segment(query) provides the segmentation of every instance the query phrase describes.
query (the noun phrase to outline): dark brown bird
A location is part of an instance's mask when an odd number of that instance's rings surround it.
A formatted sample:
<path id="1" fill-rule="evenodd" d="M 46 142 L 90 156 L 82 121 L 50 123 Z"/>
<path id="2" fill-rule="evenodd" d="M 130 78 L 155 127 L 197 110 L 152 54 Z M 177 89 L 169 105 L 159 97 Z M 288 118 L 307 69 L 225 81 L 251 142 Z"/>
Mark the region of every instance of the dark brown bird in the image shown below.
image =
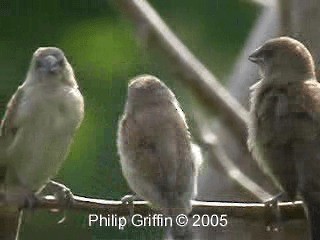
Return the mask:
<path id="1" fill-rule="evenodd" d="M 320 84 L 316 81 L 314 62 L 312 56 L 303 44 L 289 37 L 281 37 L 268 41 L 249 56 L 249 60 L 259 65 L 262 77 L 261 81 L 252 86 L 248 142 L 248 146 L 255 158 L 260 164 L 262 168 L 287 195 L 291 200 L 298 194 L 303 198 L 306 208 L 311 230 L 312 239 L 320 239 Z"/>

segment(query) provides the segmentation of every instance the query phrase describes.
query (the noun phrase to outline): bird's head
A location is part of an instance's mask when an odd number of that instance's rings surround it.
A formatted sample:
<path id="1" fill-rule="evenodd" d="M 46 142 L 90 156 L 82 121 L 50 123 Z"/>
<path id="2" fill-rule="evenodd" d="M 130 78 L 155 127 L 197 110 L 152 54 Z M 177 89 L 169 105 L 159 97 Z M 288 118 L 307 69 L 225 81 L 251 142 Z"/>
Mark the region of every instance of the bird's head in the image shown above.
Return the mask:
<path id="1" fill-rule="evenodd" d="M 46 81 L 57 82 L 61 82 L 70 85 L 75 85 L 74 74 L 72 68 L 61 49 L 54 47 L 39 47 L 34 53 L 32 58 L 30 67 L 29 72 L 29 80 L 35 82 L 42 82 Z"/>
<path id="2" fill-rule="evenodd" d="M 268 79 L 272 79 L 276 78 L 278 82 L 279 81 L 286 81 L 277 83 L 286 83 L 292 81 L 299 81 L 314 77 L 315 69 L 313 59 L 309 51 L 303 44 L 296 40 L 288 37 L 280 37 L 278 38 L 272 39 L 266 42 L 249 56 L 249 60 L 259 65 L 262 75 Z"/>
<path id="3" fill-rule="evenodd" d="M 167 87 L 164 83 L 154 76 L 150 75 L 140 75 L 130 80 L 128 87 L 128 100 L 132 105 L 136 107 L 143 106 L 149 106 L 155 104 L 163 104 L 163 102 L 167 102 L 174 101 L 175 97 L 171 90 Z"/>
<path id="4" fill-rule="evenodd" d="M 162 82 L 157 78 L 151 75 L 141 75 L 134 78 L 129 82 L 128 89 L 129 95 L 140 97 L 144 97 L 148 96 L 155 99 L 163 97 L 167 98 L 171 98 L 172 93 L 168 87 Z"/>

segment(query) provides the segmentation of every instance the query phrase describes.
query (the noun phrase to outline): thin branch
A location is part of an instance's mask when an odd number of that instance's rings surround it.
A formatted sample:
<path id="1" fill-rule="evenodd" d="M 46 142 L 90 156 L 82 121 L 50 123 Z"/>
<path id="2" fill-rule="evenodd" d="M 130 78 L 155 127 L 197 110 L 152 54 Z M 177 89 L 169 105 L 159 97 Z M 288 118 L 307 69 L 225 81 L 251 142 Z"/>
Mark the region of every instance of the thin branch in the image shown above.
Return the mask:
<path id="1" fill-rule="evenodd" d="M 268 39 L 278 36 L 279 32 L 280 13 L 278 4 L 276 4 L 271 8 L 264 8 L 259 17 L 256 21 L 235 63 L 231 74 L 228 80 L 228 87 L 232 95 L 236 97 L 240 103 L 248 108 L 249 90 L 249 86 L 255 83 L 259 77 L 258 74 L 258 70 L 256 66 L 248 61 L 248 54 L 254 51 L 259 46 Z M 232 162 L 237 166 L 241 166 L 241 171 L 252 179 L 265 190 L 271 193 L 275 193 L 277 190 L 273 183 L 260 169 L 256 161 L 248 157 L 251 156 L 242 150 L 246 147 L 245 142 L 240 142 L 232 136 L 229 135 L 229 132 L 223 122 L 219 122 L 218 126 L 213 129 L 219 140 L 219 145 L 224 148 L 224 151 Z M 243 181 L 240 179 L 236 181 L 242 186 L 245 187 Z M 231 151 L 229 146 L 233 146 Z M 225 162 L 220 161 L 220 165 Z M 260 199 L 264 194 L 259 197 Z"/>
<path id="2" fill-rule="evenodd" d="M 271 8 L 267 8 L 263 10 L 258 18 L 255 23 L 249 34 L 247 39 L 244 44 L 239 55 L 236 60 L 234 66 L 230 75 L 227 80 L 229 87 L 228 87 L 233 96 L 235 96 L 241 104 L 248 107 L 249 91 L 249 87 L 256 82 L 259 78 L 258 70 L 257 66 L 248 60 L 248 54 L 252 53 L 256 48 L 260 46 L 268 39 L 273 38 L 279 36 L 281 18 L 280 20 L 280 7 L 277 3 L 277 5 Z"/>
<path id="3" fill-rule="evenodd" d="M 255 220 L 256 219 L 260 219 L 265 217 L 268 210 L 264 203 L 243 203 L 221 202 L 192 201 L 193 208 L 192 215 L 197 214 L 201 215 L 206 214 L 226 214 L 230 217 L 238 217 Z M 119 216 L 127 216 L 131 214 L 130 205 L 127 206 L 120 201 L 88 198 L 79 196 L 74 196 L 74 201 L 69 205 L 67 209 L 72 210 L 79 210 L 91 213 L 116 214 Z M 278 204 L 282 218 L 290 220 L 304 218 L 304 213 L 302 203 L 300 200 L 295 202 L 283 202 Z M 35 209 L 63 209 L 66 207 L 52 196 L 47 196 L 38 199 L 35 205 Z M 153 213 L 157 213 L 155 210 L 151 209 L 146 201 L 133 201 L 134 214 L 140 214 L 146 216 Z M 4 204 L 0 204 L 0 206 L 4 206 Z"/>
<path id="4" fill-rule="evenodd" d="M 206 146 L 208 153 L 215 161 L 209 161 L 209 163 L 219 163 L 220 167 L 227 173 L 229 177 L 235 181 L 241 186 L 261 201 L 263 202 L 267 200 L 272 199 L 273 195 L 272 195 L 266 191 L 247 176 L 241 171 L 227 155 L 224 149 L 219 145 L 216 137 L 212 131 L 209 128 L 202 125 L 199 132 L 201 136 L 199 136 L 202 146 Z"/>
<path id="5" fill-rule="evenodd" d="M 144 36 L 148 40 L 152 39 L 154 41 L 152 46 L 158 49 L 160 48 L 165 56 L 171 60 L 174 70 L 178 70 L 181 75 L 180 79 L 186 83 L 204 102 L 217 111 L 228 125 L 237 135 L 240 139 L 245 140 L 247 133 L 247 125 L 248 113 L 229 93 L 217 80 L 215 76 L 201 63 L 175 35 L 160 17 L 157 12 L 153 9 L 147 1 L 143 0 L 116 0 L 114 2 L 124 14 L 128 15 L 137 28 L 143 30 Z"/>
<path id="6" fill-rule="evenodd" d="M 210 159 L 209 164 L 214 164 L 213 169 L 220 169 L 226 172 L 228 176 L 262 202 L 272 199 L 273 195 L 266 191 L 260 186 L 252 180 L 237 167 L 236 165 L 229 157 L 218 141 L 217 137 L 212 130 L 209 125 L 210 120 L 205 119 L 200 112 L 195 111 L 194 118 L 195 126 L 196 130 L 193 135 L 198 143 L 206 150 L 208 154 Z"/>
<path id="7" fill-rule="evenodd" d="M 281 0 L 279 4 L 280 8 L 280 35 L 290 35 L 291 31 L 292 24 L 291 13 L 292 6 L 291 8 L 291 0 Z"/>

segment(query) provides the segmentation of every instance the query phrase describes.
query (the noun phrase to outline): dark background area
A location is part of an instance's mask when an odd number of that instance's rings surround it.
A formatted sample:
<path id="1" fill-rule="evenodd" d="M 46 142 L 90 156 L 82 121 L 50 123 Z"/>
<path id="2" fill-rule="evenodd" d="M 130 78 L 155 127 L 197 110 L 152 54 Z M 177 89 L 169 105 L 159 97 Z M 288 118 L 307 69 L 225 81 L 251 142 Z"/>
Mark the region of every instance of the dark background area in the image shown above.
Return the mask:
<path id="1" fill-rule="evenodd" d="M 132 24 L 126 19 L 112 6 L 111 1 L 93 0 L 70 0 L 66 1 L 48 0 L 0 1 L 0 111 L 3 115 L 6 104 L 16 89 L 23 81 L 33 52 L 40 46 L 56 46 L 63 49 L 73 67 L 86 103 L 86 115 L 81 127 L 77 134 L 69 156 L 58 175 L 55 179 L 71 188 L 74 194 L 96 198 L 117 199 L 130 192 L 122 176 L 115 144 L 118 119 L 123 110 L 126 94 L 128 80 L 136 75 L 145 73 L 154 74 L 164 81 L 173 89 L 183 106 L 189 97 L 171 73 L 170 65 L 164 63 L 164 59 L 153 51 L 147 50 L 139 42 Z M 149 0 L 168 24 L 194 53 L 222 80 L 226 78 L 239 51 L 258 13 L 258 9 L 244 0 L 205 0 L 193 1 Z M 87 222 L 87 214 L 73 211 L 67 212 L 67 220 L 62 224 L 56 224 L 63 215 L 40 210 L 26 212 L 22 227 L 21 239 L 146 239 L 161 237 L 161 229 L 144 229 L 128 228 L 122 231 L 111 227 L 100 228 L 96 227 L 89 228 Z"/>

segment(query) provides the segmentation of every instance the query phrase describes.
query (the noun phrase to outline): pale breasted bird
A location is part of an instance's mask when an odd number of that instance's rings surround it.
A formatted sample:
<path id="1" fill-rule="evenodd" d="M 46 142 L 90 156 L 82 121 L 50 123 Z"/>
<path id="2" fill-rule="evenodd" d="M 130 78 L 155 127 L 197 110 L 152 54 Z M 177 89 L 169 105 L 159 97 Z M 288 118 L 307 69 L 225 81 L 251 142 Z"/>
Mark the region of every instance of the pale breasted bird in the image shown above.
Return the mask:
<path id="1" fill-rule="evenodd" d="M 8 104 L 1 126 L 1 143 L 0 175 L 0 189 L 8 202 L 30 200 L 44 188 L 57 173 L 66 158 L 75 133 L 82 121 L 84 114 L 84 102 L 76 81 L 73 70 L 61 49 L 54 47 L 43 47 L 36 50 L 33 55 L 25 81 L 17 90 Z M 18 227 L 21 216 L 19 209 L 15 208 L 0 208 L 0 239 L 8 240 L 18 238 Z"/>

